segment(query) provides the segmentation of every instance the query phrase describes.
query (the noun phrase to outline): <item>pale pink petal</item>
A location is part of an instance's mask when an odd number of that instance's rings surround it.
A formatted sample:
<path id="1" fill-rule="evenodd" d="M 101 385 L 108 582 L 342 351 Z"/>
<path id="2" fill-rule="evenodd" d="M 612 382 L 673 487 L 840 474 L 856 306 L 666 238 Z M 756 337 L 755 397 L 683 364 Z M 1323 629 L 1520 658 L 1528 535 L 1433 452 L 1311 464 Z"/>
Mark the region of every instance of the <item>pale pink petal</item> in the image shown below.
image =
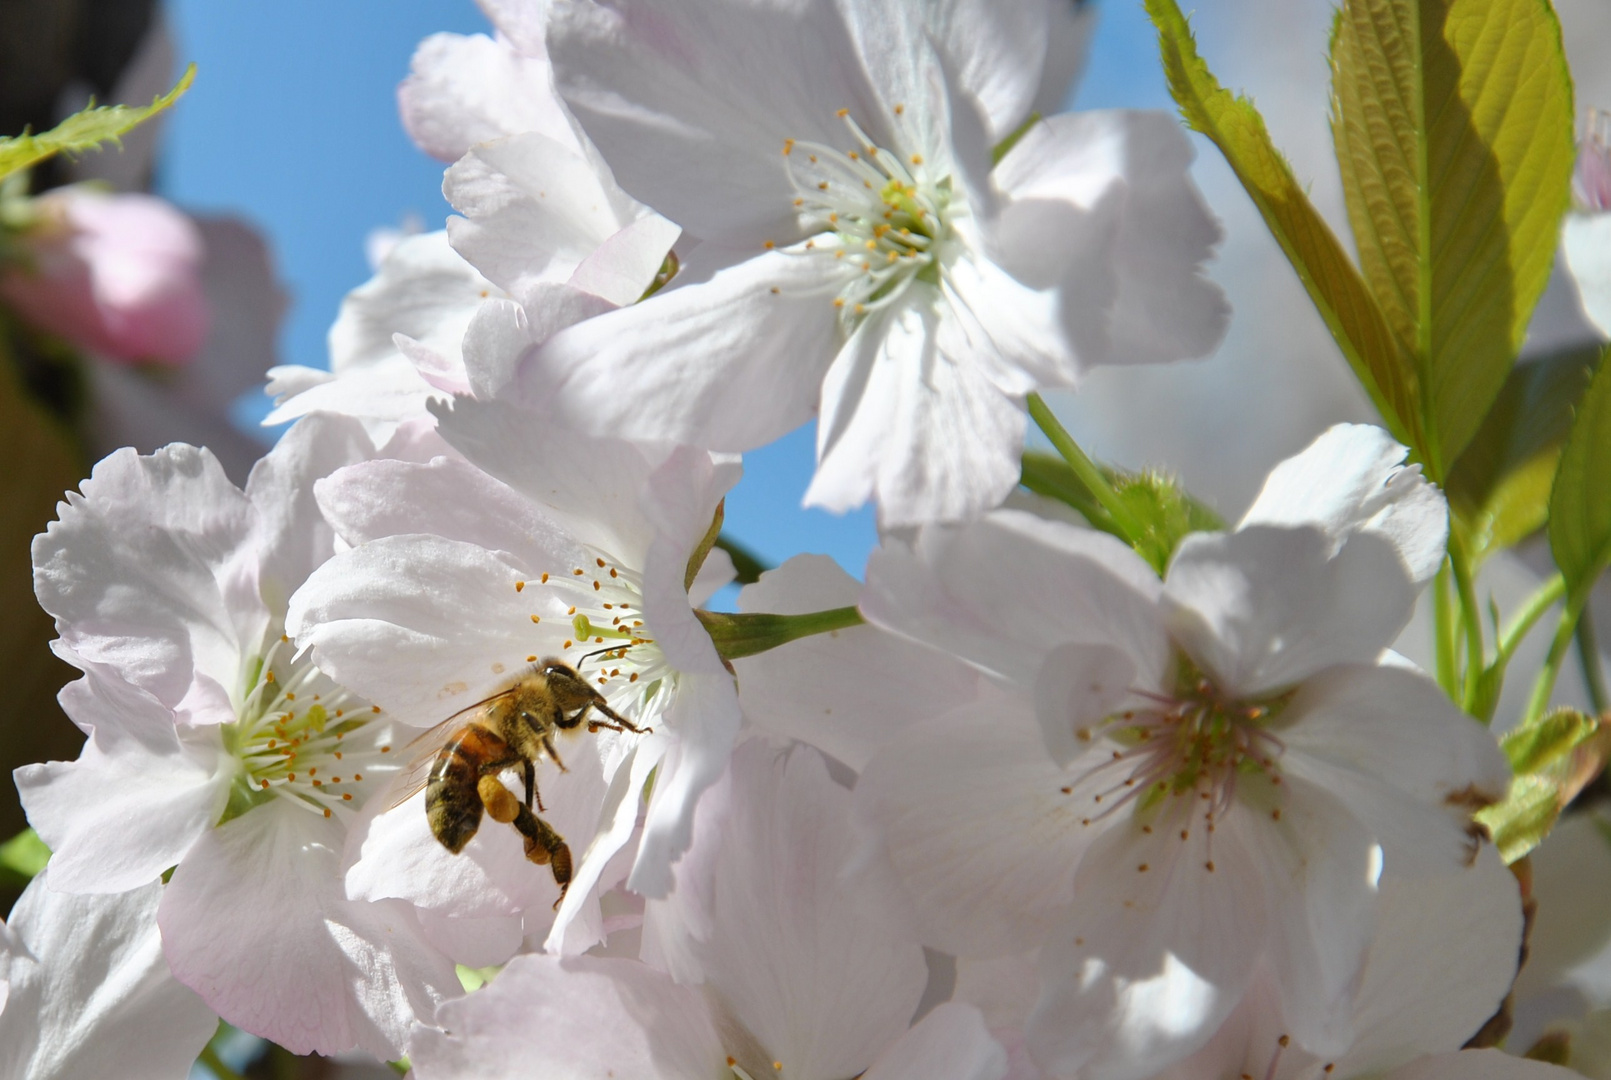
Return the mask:
<path id="1" fill-rule="evenodd" d="M 758 727 L 815 745 L 856 770 L 864 767 L 873 752 L 909 724 L 965 703 L 976 697 L 978 677 L 966 664 L 869 625 L 807 637 L 753 657 L 734 661 L 745 719 Z M 739 610 L 799 614 L 856 604 L 861 585 L 827 556 L 798 555 L 742 590 L 738 603 Z"/>
<path id="2" fill-rule="evenodd" d="M 475 146 L 446 172 L 444 194 L 465 219 L 449 219 L 448 230 L 454 249 L 491 280 L 513 295 L 541 282 L 563 283 L 616 232 L 650 213 L 616 187 L 600 164 L 588 155 L 538 132 L 525 132 Z M 662 220 L 662 226 L 651 235 L 664 242 L 657 252 L 645 247 L 627 248 L 639 257 L 627 280 L 605 297 L 620 306 L 637 300 L 653 280 L 679 230 Z"/>
<path id="3" fill-rule="evenodd" d="M 925 942 L 960 955 L 986 955 L 1031 949 L 1059 924 L 1072 900 L 1074 872 L 1092 837 L 1071 815 L 1070 777 L 1046 755 L 1039 729 L 1024 702 L 994 694 L 951 715 L 912 725 L 873 756 L 856 785 L 859 810 L 877 829 L 914 907 L 913 919 Z"/>
<path id="4" fill-rule="evenodd" d="M 1420 1054 L 1456 1050 L 1499 1008 L 1515 974 L 1521 945 L 1522 915 L 1517 881 L 1490 846 L 1481 851 L 1472 866 L 1414 878 L 1383 876 L 1376 929 L 1357 994 L 1353 1024 L 1357 1037 L 1339 1066 L 1341 1076 L 1376 1072 Z"/>
<path id="5" fill-rule="evenodd" d="M 224 757 L 216 728 L 174 727 L 171 710 L 103 668 L 71 684 L 61 692 L 62 705 L 77 722 L 93 729 L 78 761 L 25 765 L 13 774 L 30 823 L 52 851 L 52 887 L 76 893 L 116 893 L 147 884 L 178 863 L 195 841 L 218 820 L 227 799 L 232 768 Z"/>
<path id="6" fill-rule="evenodd" d="M 163 888 L 157 881 L 119 895 L 79 897 L 53 891 L 49 868 L 34 879 L 10 913 L 10 928 L 0 927 L 0 973 L 4 973 L 5 938 L 10 936 L 15 953 L 9 970 L 10 994 L 0 994 L 0 1074 L 24 1080 L 71 1077 L 76 1080 L 168 1080 L 185 1074 L 217 1028 L 217 1018 L 207 1006 L 169 973 L 155 919 Z"/>
<path id="7" fill-rule="evenodd" d="M 1024 282 L 1043 288 L 1059 285 L 1066 331 L 1084 364 L 1160 362 L 1208 355 L 1223 337 L 1230 313 L 1222 292 L 1200 274 L 1222 233 L 1188 175 L 1193 152 L 1174 118 L 1160 112 L 1086 112 L 1063 114 L 1034 125 L 992 174 L 1010 201 L 989 235 L 994 257 Z M 1092 289 L 1105 302 L 1094 306 L 1085 294 Z"/>
<path id="8" fill-rule="evenodd" d="M 697 988 L 679 986 L 660 973 L 632 960 L 527 955 L 515 958 L 488 987 L 440 1007 L 433 1027 L 417 1026 L 409 1045 L 409 1057 L 417 1080 L 482 1080 L 540 1075 L 555 1080 L 593 1080 L 608 1076 L 641 1080 L 687 1080 L 725 1075 L 727 1054 L 715 1030 L 704 998 Z"/>
<path id="9" fill-rule="evenodd" d="M 589 320 L 553 336 L 525 362 L 517 391 L 535 408 L 565 416 L 567 423 L 598 434 L 632 433 L 635 438 L 703 445 L 719 450 L 742 451 L 769 442 L 809 419 L 817 404 L 822 374 L 838 344 L 839 329 L 832 298 L 835 269 L 814 258 L 774 251 L 732 261 L 738 253 L 702 245 L 689 254 L 674 282 L 647 300 Z"/>
<path id="10" fill-rule="evenodd" d="M 782 753 L 762 741 L 751 741 L 732 755 L 733 784 L 722 829 L 706 838 L 720 848 L 710 863 L 710 938 L 690 945 L 703 967 L 706 982 L 732 1016 L 789 1075 L 826 1078 L 858 1075 L 907 1028 L 928 977 L 922 949 L 907 931 L 901 898 L 886 884 L 866 875 L 842 879 L 858 847 L 850 824 L 851 794 L 830 779 L 819 754 L 806 748 Z"/>
<path id="11" fill-rule="evenodd" d="M 947 355 L 939 328 L 943 318 L 928 304 L 902 304 L 863 323 L 840 352 L 822 384 L 822 416 L 818 430 L 818 468 L 804 499 L 805 504 L 841 513 L 876 499 L 881 525 L 886 528 L 974 517 L 997 506 L 1017 484 L 1026 418 L 1020 406 L 987 378 L 970 356 Z"/>
<path id="12" fill-rule="evenodd" d="M 411 73 L 398 87 L 398 104 L 404 126 L 417 145 L 441 161 L 452 162 L 462 157 L 474 144 L 531 130 L 576 145 L 571 123 L 552 86 L 552 79 L 545 55 L 523 55 L 508 44 L 480 35 L 437 33 L 420 42 L 411 61 Z"/>
<path id="13" fill-rule="evenodd" d="M 733 0 L 698 0 L 673 6 L 631 0 L 612 6 L 568 4 L 552 12 L 548 45 L 560 91 L 627 191 L 701 238 L 758 247 L 765 239 L 788 244 L 799 231 L 792 209 L 793 192 L 779 151 L 788 137 L 840 145 L 847 134 L 834 112 L 843 106 L 854 111 L 878 145 L 893 145 L 880 119 L 886 114 L 834 4 L 758 7 Z"/>
<path id="14" fill-rule="evenodd" d="M 526 657 L 558 655 L 567 636 L 573 634 L 562 600 L 552 590 L 523 595 L 513 587 L 516 581 L 535 580 L 544 570 L 474 544 L 421 535 L 385 537 L 344 553 L 321 566 L 292 598 L 286 628 L 302 648 L 311 646 L 320 666 L 345 687 L 379 704 L 404 724 L 427 728 L 498 690 L 529 662 Z"/>
<path id="15" fill-rule="evenodd" d="M 1003 1047 L 992 1038 L 977 1010 L 965 1005 L 947 1003 L 939 1006 L 891 1046 L 865 1074 L 866 1080 L 929 1080 L 941 1076 L 958 1080 L 1002 1080 L 1008 1069 L 1008 1057 Z"/>
<path id="16" fill-rule="evenodd" d="M 255 574 L 237 561 L 252 525 L 251 506 L 208 451 L 176 443 L 149 457 L 124 449 L 99 462 L 88 479 L 57 508 L 59 517 L 33 543 L 35 592 L 43 606 L 56 617 L 64 643 L 87 660 L 111 665 L 125 678 L 174 708 L 186 697 L 199 677 L 232 686 L 242 654 L 257 649 L 268 617 L 256 595 Z"/>
<path id="17" fill-rule="evenodd" d="M 1287 723 L 1277 731 L 1286 748 L 1280 767 L 1310 780 L 1341 798 L 1350 811 L 1372 828 L 1383 847 L 1388 873 L 1418 873 L 1468 864 L 1476 843 L 1467 819 L 1474 808 L 1502 797 L 1509 779 L 1509 767 L 1490 732 L 1454 707 L 1430 679 L 1416 671 L 1392 667 L 1342 666 L 1309 678 L 1286 708 Z"/>
<path id="18" fill-rule="evenodd" d="M 724 771 L 742 719 L 732 677 L 722 670 L 718 673 L 686 672 L 678 674 L 676 694 L 663 715 L 663 721 L 676 738 L 661 761 L 645 819 L 638 856 L 628 881 L 628 889 L 650 898 L 663 897 L 672 886 L 671 866 L 691 842 L 693 809 L 699 797 Z"/>
<path id="19" fill-rule="evenodd" d="M 872 623 L 953 654 L 1020 685 L 1032 686 L 1048 653 L 1061 642 L 1106 643 L 1122 648 L 1135 664 L 1143 685 L 1159 686 L 1172 661 L 1172 650 L 1156 608 L 1162 587 L 1153 571 L 1123 543 L 1108 535 L 1018 511 L 996 511 L 977 523 L 955 527 L 931 526 L 921 529 L 910 544 L 890 537 L 871 557 L 860 609 Z"/>
<path id="20" fill-rule="evenodd" d="M 339 1053 L 358 1046 L 387 1060 L 400 1055 L 415 1017 L 430 1015 L 438 1003 L 461 992 L 452 962 L 429 945 L 410 906 L 400 901 L 368 903 L 347 900 L 342 894 L 339 862 L 344 830 L 338 823 L 284 803 L 252 810 L 203 836 L 164 889 L 158 915 L 165 953 L 175 976 L 202 996 L 226 1021 L 299 1053 Z"/>
<path id="21" fill-rule="evenodd" d="M 1038 959 L 1045 989 L 1026 1031 L 1030 1052 L 1047 1070 L 1064 1076 L 1078 1072 L 1094 1080 L 1141 1080 L 1204 1045 L 1243 997 L 1267 934 L 1265 889 L 1256 865 L 1235 833 L 1223 829 L 1210 839 L 1202 829 L 1185 842 L 1167 827 L 1145 833 L 1139 820 L 1126 817 L 1114 823 L 1081 862 L 1069 912 L 1056 936 L 1043 946 Z"/>
<path id="22" fill-rule="evenodd" d="M 1278 464 L 1268 476 L 1258 497 L 1239 525 L 1318 526 L 1333 540 L 1334 551 L 1359 531 L 1373 533 L 1393 543 L 1415 584 L 1427 583 L 1443 561 L 1448 529 L 1447 505 L 1437 489 L 1423 478 L 1418 467 L 1403 464 L 1408 451 L 1383 430 L 1373 425 L 1340 424 L 1328 429 L 1304 450 Z"/>
<path id="23" fill-rule="evenodd" d="M 1287 528 L 1259 525 L 1231 533 L 1196 533 L 1185 538 L 1173 558 L 1164 590 L 1164 605 L 1176 640 L 1229 694 L 1255 696 L 1290 687 L 1329 665 L 1372 662 L 1392 642 L 1412 614 L 1415 591 L 1394 545 L 1372 532 L 1357 534 L 1333 556 L 1331 538 L 1317 527 Z"/>

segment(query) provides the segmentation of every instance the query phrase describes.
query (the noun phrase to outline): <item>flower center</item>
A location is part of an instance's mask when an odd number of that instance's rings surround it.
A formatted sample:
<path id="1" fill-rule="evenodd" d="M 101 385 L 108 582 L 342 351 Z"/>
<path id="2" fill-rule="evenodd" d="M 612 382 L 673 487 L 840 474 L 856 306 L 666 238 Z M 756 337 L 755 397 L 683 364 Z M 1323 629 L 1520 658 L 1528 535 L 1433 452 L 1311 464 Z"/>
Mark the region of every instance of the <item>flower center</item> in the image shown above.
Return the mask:
<path id="1" fill-rule="evenodd" d="M 221 823 L 276 798 L 330 818 L 336 808 L 355 808 L 396 769 L 389 759 L 390 724 L 382 720 L 381 710 L 347 691 L 308 660 L 297 660 L 288 639 L 280 637 L 257 664 L 234 723 L 223 725 L 224 748 L 238 761 L 239 770 Z"/>
<path id="2" fill-rule="evenodd" d="M 1223 815 L 1249 787 L 1258 792 L 1253 801 L 1269 803 L 1277 821 L 1280 811 L 1271 793 L 1282 783 L 1278 763 L 1285 746 L 1267 727 L 1291 695 L 1255 702 L 1231 701 L 1188 662 L 1183 661 L 1173 695 L 1133 690 L 1149 704 L 1107 717 L 1095 730 L 1084 728 L 1076 733 L 1083 742 L 1099 735 L 1116 745 L 1107 760 L 1089 769 L 1079 784 L 1064 789 L 1065 793 L 1096 788 L 1090 797 L 1098 811 L 1092 818 L 1106 817 L 1134 801 L 1141 810 L 1177 811 L 1191 817 L 1200 806 L 1209 822 Z M 1116 780 L 1087 786 L 1099 776 Z"/>
<path id="3" fill-rule="evenodd" d="M 810 238 L 786 250 L 792 253 L 839 261 L 845 266 L 834 303 L 848 332 L 866 313 L 895 303 L 915 280 L 939 284 L 944 247 L 951 234 L 947 219 L 952 200 L 951 177 L 937 176 L 920 153 L 902 155 L 875 145 L 845 109 L 838 112 L 857 148 L 845 152 L 816 142 L 788 139 L 783 144 L 785 167 L 796 193 L 793 203 L 803 230 Z M 904 114 L 904 106 L 895 107 L 897 125 Z"/>
<path id="4" fill-rule="evenodd" d="M 566 636 L 560 647 L 565 659 L 602 692 L 612 709 L 641 726 L 653 723 L 675 672 L 652 637 L 642 618 L 642 582 L 640 573 L 623 567 L 602 551 L 592 550 L 592 562 L 557 573 L 543 572 L 535 579 L 515 581 L 516 592 L 534 594 L 534 605 L 548 609 L 530 614 L 531 624 L 548 629 L 556 606 L 564 612 Z M 532 664 L 554 651 L 550 633 L 543 633 L 524 660 Z"/>

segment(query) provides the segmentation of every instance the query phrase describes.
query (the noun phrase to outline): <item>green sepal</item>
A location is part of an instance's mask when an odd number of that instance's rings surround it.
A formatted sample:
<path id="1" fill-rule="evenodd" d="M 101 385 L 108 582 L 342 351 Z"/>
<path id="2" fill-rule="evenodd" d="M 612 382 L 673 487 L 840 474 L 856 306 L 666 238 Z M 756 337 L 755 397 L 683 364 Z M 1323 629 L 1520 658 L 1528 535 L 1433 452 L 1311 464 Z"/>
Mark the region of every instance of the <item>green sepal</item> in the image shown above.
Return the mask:
<path id="1" fill-rule="evenodd" d="M 44 869 L 51 855 L 51 851 L 32 828 L 27 828 L 0 845 L 0 881 L 19 887 L 25 885 Z"/>
<path id="2" fill-rule="evenodd" d="M 1592 586 L 1611 559 L 1611 365 L 1602 363 L 1583 397 L 1561 455 L 1550 496 L 1548 534 L 1553 557 L 1566 582 L 1567 610 L 1580 610 Z"/>
<path id="3" fill-rule="evenodd" d="M 721 659 L 728 661 L 758 654 L 805 637 L 823 633 L 832 633 L 862 624 L 864 620 L 855 606 L 796 615 L 787 615 L 768 613 L 719 613 L 696 609 L 695 614 L 709 634 Z"/>
<path id="4" fill-rule="evenodd" d="M 1487 829 L 1502 856 L 1508 864 L 1526 855 L 1544 839 L 1566 806 L 1604 766 L 1609 730 L 1597 719 L 1568 708 L 1560 708 L 1516 729 L 1501 739 L 1501 746 L 1515 773 L 1504 800 L 1476 811 L 1473 818 Z"/>
<path id="5" fill-rule="evenodd" d="M 1426 444 L 1420 428 L 1420 399 L 1408 345 L 1392 330 L 1372 293 L 1334 233 L 1313 206 L 1282 154 L 1275 148 L 1260 114 L 1251 102 L 1224 89 L 1198 53 L 1186 19 L 1175 0 L 1146 0 L 1147 11 L 1158 32 L 1161 57 L 1171 92 L 1188 126 L 1213 140 L 1261 214 L 1357 377 L 1393 435 L 1422 456 Z"/>
<path id="6" fill-rule="evenodd" d="M 1034 112 L 992 149 L 992 165 L 999 164 L 1042 118 L 1039 112 Z"/>
<path id="7" fill-rule="evenodd" d="M 725 499 L 718 502 L 710 526 L 691 553 L 685 569 L 685 591 L 690 590 L 712 547 L 716 544 L 723 523 L 725 511 Z"/>
<path id="8" fill-rule="evenodd" d="M 1100 471 L 1139 527 L 1139 534 L 1133 538 L 1125 534 L 1070 465 L 1055 455 L 1031 451 L 1022 456 L 1021 484 L 1032 492 L 1064 502 L 1085 517 L 1092 527 L 1126 540 L 1162 576 L 1177 546 L 1189 533 L 1224 529 L 1224 522 L 1209 506 L 1193 498 L 1176 479 L 1154 470 L 1132 473 L 1102 465 Z"/>
<path id="9" fill-rule="evenodd" d="M 33 166 L 59 153 L 80 153 L 97 148 L 104 142 L 118 142 L 120 137 L 155 115 L 172 106 L 192 85 L 196 67 L 192 63 L 172 90 L 155 98 L 150 106 L 124 106 L 90 107 L 72 115 L 50 130 L 42 133 L 0 138 L 0 178 Z"/>

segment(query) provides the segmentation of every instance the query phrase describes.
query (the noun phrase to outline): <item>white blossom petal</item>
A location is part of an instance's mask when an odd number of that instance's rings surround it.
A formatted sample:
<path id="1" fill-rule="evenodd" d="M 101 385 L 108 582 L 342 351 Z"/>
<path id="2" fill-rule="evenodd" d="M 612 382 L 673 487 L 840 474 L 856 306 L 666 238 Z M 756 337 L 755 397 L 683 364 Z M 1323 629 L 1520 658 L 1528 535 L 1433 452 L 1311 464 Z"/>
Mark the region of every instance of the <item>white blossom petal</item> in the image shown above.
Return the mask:
<path id="1" fill-rule="evenodd" d="M 1563 245 L 1567 263 L 1576 281 L 1584 312 L 1605 337 L 1611 338 L 1611 213 L 1585 214 L 1568 214 L 1563 226 Z"/>
<path id="2" fill-rule="evenodd" d="M 184 1075 L 217 1029 L 217 1019 L 204 1003 L 169 973 L 156 923 L 156 910 L 164 888 L 154 879 L 137 889 L 115 895 L 75 896 L 52 891 L 49 867 L 34 879 L 11 912 L 9 928 L 0 925 L 0 974 L 9 948 L 9 995 L 0 990 L 0 1076 L 12 1080 L 167 1080 Z"/>
<path id="3" fill-rule="evenodd" d="M 1403 465 L 1408 450 L 1380 428 L 1372 425 L 1340 424 L 1328 429 L 1306 449 L 1277 465 L 1269 474 L 1260 495 L 1242 519 L 1241 528 L 1257 525 L 1318 526 L 1332 539 L 1335 551 L 1357 532 L 1373 533 L 1393 543 L 1415 584 L 1424 585 L 1442 564 L 1448 532 L 1448 508 L 1440 492 L 1421 475 L 1419 467 Z"/>
<path id="4" fill-rule="evenodd" d="M 349 901 L 341 894 L 340 859 L 343 829 L 337 823 L 283 804 L 257 809 L 212 830 L 201 839 L 164 888 L 158 915 L 165 951 L 174 974 L 229 1022 L 299 1053 L 339 1053 L 358 1046 L 385 1059 L 399 1057 L 415 1016 L 429 1016 L 437 1003 L 460 992 L 453 964 L 427 943 L 412 908 L 398 900 L 373 903 Z"/>
<path id="5" fill-rule="evenodd" d="M 965 1005 L 946 1003 L 939 1006 L 892 1045 L 865 1074 L 866 1080 L 929 1080 L 941 1076 L 961 1080 L 1001 1080 L 1007 1074 L 1008 1062 L 1006 1051 L 991 1036 L 977 1010 Z"/>
<path id="6" fill-rule="evenodd" d="M 969 702 L 978 694 L 978 677 L 967 665 L 872 626 L 859 626 L 804 638 L 756 656 L 734 660 L 740 699 L 747 720 L 756 727 L 809 743 L 859 771 L 875 751 L 907 725 Z M 738 610 L 799 614 L 856 604 L 861 585 L 825 555 L 797 555 L 743 589 L 738 598 Z"/>
<path id="7" fill-rule="evenodd" d="M 1392 642 L 1412 614 L 1415 591 L 1392 543 L 1371 532 L 1358 533 L 1333 557 L 1330 538 L 1318 528 L 1283 528 L 1259 525 L 1231 533 L 1195 533 L 1184 539 L 1174 556 L 1164 588 L 1165 605 L 1175 639 L 1228 693 L 1251 696 L 1287 688 L 1329 665 L 1371 662 Z"/>
<path id="8" fill-rule="evenodd" d="M 452 162 L 464 156 L 475 144 L 530 130 L 575 146 L 576 139 L 569 116 L 554 90 L 546 56 L 526 54 L 483 35 L 437 33 L 423 39 L 411 59 L 411 73 L 398 88 L 399 106 L 404 126 L 417 145 L 441 161 Z"/>

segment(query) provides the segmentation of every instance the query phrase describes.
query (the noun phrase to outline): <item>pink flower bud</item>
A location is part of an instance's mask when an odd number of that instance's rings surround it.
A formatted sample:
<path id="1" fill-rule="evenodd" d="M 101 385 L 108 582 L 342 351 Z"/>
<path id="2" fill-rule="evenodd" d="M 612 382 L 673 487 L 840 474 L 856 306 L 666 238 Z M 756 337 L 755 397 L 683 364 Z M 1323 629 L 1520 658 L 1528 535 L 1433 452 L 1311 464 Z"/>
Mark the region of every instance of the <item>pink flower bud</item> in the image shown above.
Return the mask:
<path id="1" fill-rule="evenodd" d="M 36 203 L 43 220 L 21 238 L 29 256 L 23 264 L 0 271 L 0 297 L 33 327 L 58 336 L 83 350 L 112 360 L 184 364 L 194 357 L 205 341 L 210 319 L 198 272 L 205 252 L 201 236 L 191 220 L 161 199 L 141 194 L 109 194 L 82 188 L 68 188 L 42 195 Z"/>
<path id="2" fill-rule="evenodd" d="M 1591 109 L 1586 120 L 1584 133 L 1579 145 L 1579 157 L 1573 180 L 1574 201 L 1581 211 L 1593 213 L 1611 210 L 1611 115 L 1596 109 Z"/>

